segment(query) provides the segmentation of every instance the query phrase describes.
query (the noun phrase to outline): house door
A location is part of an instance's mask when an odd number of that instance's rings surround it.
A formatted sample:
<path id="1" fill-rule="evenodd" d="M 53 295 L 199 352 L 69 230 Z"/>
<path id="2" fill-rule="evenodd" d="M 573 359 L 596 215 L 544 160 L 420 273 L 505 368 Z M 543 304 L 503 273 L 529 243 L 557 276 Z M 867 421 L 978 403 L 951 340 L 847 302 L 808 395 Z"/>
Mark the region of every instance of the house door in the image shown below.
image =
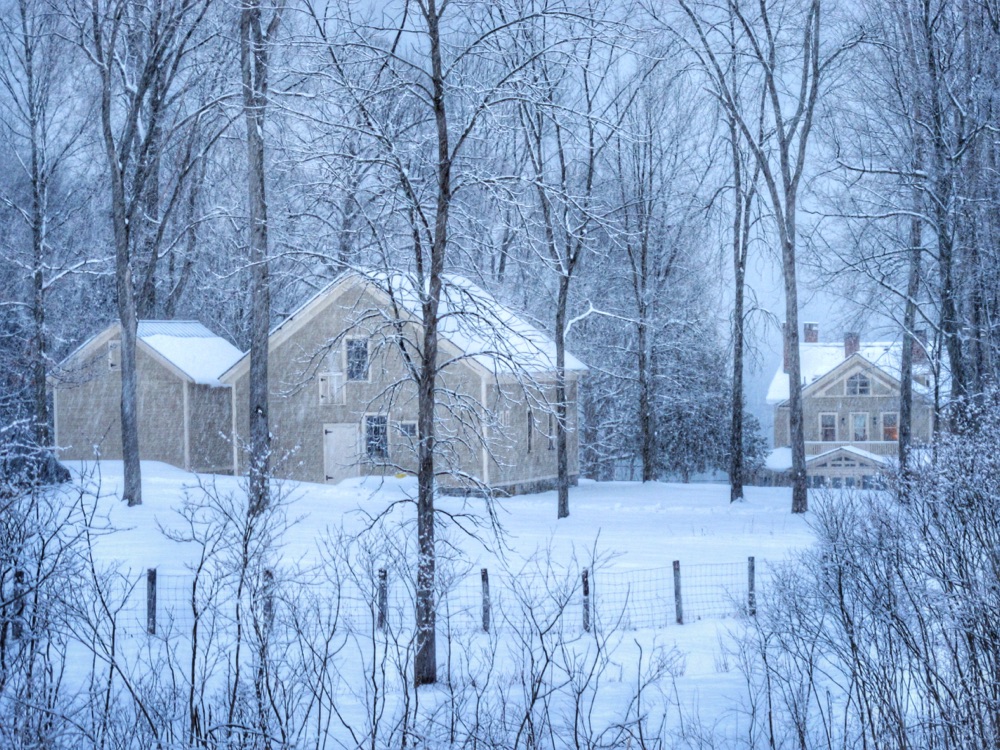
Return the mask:
<path id="1" fill-rule="evenodd" d="M 323 425 L 324 467 L 325 482 L 336 483 L 346 478 L 356 476 L 358 472 L 359 440 L 359 429 L 356 423 L 338 423 Z"/>

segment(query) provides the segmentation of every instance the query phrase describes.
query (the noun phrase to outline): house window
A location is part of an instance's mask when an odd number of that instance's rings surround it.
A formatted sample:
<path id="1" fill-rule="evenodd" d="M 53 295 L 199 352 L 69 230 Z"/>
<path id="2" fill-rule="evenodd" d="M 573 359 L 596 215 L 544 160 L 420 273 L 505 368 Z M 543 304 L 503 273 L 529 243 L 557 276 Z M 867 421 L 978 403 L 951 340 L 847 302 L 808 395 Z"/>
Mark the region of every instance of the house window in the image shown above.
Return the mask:
<path id="1" fill-rule="evenodd" d="M 121 340 L 108 341 L 108 364 L 109 370 L 119 370 L 121 365 Z"/>
<path id="2" fill-rule="evenodd" d="M 898 441 L 899 437 L 899 432 L 898 413 L 882 413 L 882 441 Z"/>
<path id="3" fill-rule="evenodd" d="M 365 415 L 365 447 L 368 458 L 373 461 L 384 460 L 388 458 L 387 416 L 383 415 Z"/>
<path id="4" fill-rule="evenodd" d="M 369 363 L 369 352 L 367 339 L 348 339 L 346 342 L 346 356 L 347 380 L 352 381 L 364 381 L 368 380 Z"/>
<path id="5" fill-rule="evenodd" d="M 820 440 L 826 442 L 834 442 L 837 438 L 837 415 L 834 413 L 822 413 L 819 415 L 820 427 Z"/>
<path id="6" fill-rule="evenodd" d="M 871 382 L 867 375 L 861 373 L 857 373 L 846 380 L 846 394 L 849 396 L 866 396 L 871 394 Z"/>
<path id="7" fill-rule="evenodd" d="M 852 441 L 861 442 L 868 440 L 868 417 L 867 413 L 853 413 L 851 416 L 851 427 Z"/>

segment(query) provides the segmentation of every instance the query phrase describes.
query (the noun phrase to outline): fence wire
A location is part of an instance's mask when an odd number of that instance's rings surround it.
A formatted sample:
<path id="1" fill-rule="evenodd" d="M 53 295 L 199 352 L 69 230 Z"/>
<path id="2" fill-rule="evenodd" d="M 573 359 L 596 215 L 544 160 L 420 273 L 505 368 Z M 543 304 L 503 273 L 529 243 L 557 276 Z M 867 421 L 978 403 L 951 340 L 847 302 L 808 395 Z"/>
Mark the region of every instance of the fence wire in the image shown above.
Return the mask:
<path id="1" fill-rule="evenodd" d="M 484 613 L 483 583 L 479 573 L 444 580 L 437 593 L 438 628 L 460 633 L 483 629 L 485 617 L 491 630 L 502 631 L 520 627 L 526 619 L 559 622 L 561 627 L 583 629 L 586 619 L 596 628 L 637 629 L 670 627 L 678 624 L 678 603 L 675 593 L 675 572 L 673 567 L 626 571 L 588 570 L 588 596 L 584 596 L 581 572 L 489 573 L 488 613 Z M 268 606 L 279 612 L 295 597 L 312 596 L 335 612 L 336 623 L 359 632 L 374 631 L 380 624 L 380 590 L 377 575 L 370 580 L 352 578 L 334 585 L 307 585 L 278 579 L 270 592 L 245 585 L 246 607 Z M 155 599 L 155 627 L 158 634 L 190 632 L 198 616 L 205 622 L 234 619 L 237 582 L 203 577 L 195 589 L 193 575 L 157 575 Z M 730 617 L 746 611 L 750 597 L 750 579 L 747 562 L 718 564 L 680 565 L 680 609 L 684 624 L 704 619 Z M 389 573 L 386 579 L 382 622 L 387 629 L 402 632 L 413 627 L 415 593 L 412 580 Z M 116 622 L 125 633 L 144 633 L 149 629 L 149 594 L 145 575 L 124 587 Z M 766 584 L 767 566 L 759 559 L 755 565 L 755 594 Z"/>

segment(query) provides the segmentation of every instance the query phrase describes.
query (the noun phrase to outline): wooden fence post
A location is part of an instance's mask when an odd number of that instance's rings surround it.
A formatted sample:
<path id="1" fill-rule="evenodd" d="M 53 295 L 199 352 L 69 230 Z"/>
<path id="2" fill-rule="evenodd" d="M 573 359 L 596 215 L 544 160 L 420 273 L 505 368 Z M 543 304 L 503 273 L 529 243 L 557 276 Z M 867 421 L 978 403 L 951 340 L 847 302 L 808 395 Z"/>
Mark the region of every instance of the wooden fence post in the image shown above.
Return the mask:
<path id="1" fill-rule="evenodd" d="M 487 567 L 481 568 L 482 594 L 482 627 L 484 632 L 488 633 L 490 629 L 491 606 L 489 580 Z"/>
<path id="2" fill-rule="evenodd" d="M 27 587 L 25 584 L 25 572 L 21 569 L 16 569 L 14 576 L 14 581 L 13 594 L 15 602 L 14 611 L 14 616 L 12 626 L 12 636 L 16 641 L 23 637 L 24 631 L 25 599 L 27 595 Z"/>
<path id="3" fill-rule="evenodd" d="M 381 567 L 378 572 L 378 605 L 377 628 L 385 631 L 387 624 L 388 592 L 387 577 L 387 570 Z"/>
<path id="4" fill-rule="evenodd" d="M 588 569 L 584 568 L 582 572 L 583 604 L 583 628 L 585 632 L 590 632 L 591 626 L 590 597 L 589 574 Z"/>
<path id="5" fill-rule="evenodd" d="M 750 616 L 756 616 L 755 578 L 755 558 L 751 555 L 748 559 L 748 612 Z"/>
<path id="6" fill-rule="evenodd" d="M 274 614 L 274 575 L 272 570 L 268 568 L 263 571 L 263 616 L 265 629 L 269 632 L 273 624 Z"/>
<path id="7" fill-rule="evenodd" d="M 157 603 L 157 573 L 156 568 L 149 568 L 147 571 L 147 577 L 146 581 L 147 587 L 147 633 L 150 635 L 156 635 Z"/>
<path id="8" fill-rule="evenodd" d="M 676 623 L 683 626 L 683 613 L 681 581 L 680 562 L 676 560 L 673 563 L 673 575 L 674 589 L 675 611 Z"/>

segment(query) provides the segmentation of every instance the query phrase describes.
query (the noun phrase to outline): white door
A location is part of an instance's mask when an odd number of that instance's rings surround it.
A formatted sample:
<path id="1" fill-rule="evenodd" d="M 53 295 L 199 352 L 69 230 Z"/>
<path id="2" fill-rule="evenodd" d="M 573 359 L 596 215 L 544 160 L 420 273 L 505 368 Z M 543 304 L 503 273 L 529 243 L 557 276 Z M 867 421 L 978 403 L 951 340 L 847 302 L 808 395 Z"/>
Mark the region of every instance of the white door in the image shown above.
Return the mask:
<path id="1" fill-rule="evenodd" d="M 337 423 L 323 425 L 324 465 L 325 482 L 336 483 L 348 477 L 358 476 L 359 440 L 359 426 L 354 423 Z"/>

